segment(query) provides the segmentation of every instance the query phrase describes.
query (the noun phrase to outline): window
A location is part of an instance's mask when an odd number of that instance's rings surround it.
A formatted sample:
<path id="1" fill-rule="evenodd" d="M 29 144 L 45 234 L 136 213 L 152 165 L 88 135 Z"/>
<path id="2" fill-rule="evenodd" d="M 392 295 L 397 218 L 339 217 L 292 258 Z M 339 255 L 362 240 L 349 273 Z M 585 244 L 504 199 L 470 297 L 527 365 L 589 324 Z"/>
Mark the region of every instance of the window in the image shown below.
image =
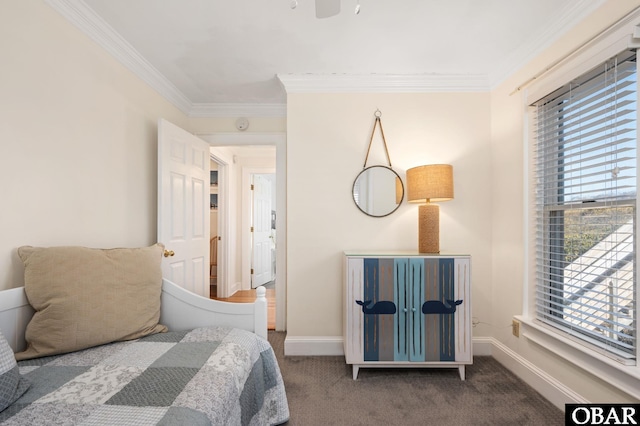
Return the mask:
<path id="1" fill-rule="evenodd" d="M 614 358 L 626 364 L 634 364 L 637 343 L 635 257 L 636 179 L 636 107 L 637 101 L 635 52 L 626 51 L 534 103 L 535 119 L 536 277 L 535 311 L 537 319 L 590 345 L 594 345 Z"/>

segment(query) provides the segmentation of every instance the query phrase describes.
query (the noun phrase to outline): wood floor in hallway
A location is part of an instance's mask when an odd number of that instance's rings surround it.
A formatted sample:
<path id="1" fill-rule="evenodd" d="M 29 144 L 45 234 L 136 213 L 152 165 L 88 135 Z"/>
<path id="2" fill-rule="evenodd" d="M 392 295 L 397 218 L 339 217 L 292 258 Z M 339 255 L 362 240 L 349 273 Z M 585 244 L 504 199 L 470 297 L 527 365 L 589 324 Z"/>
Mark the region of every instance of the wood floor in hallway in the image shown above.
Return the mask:
<path id="1" fill-rule="evenodd" d="M 228 298 L 218 298 L 212 293 L 211 297 L 212 299 L 235 303 L 250 303 L 256 300 L 256 289 L 250 290 L 242 290 L 238 291 L 232 296 Z M 266 289 L 267 307 L 267 313 L 268 317 L 267 320 L 268 330 L 275 330 L 275 304 L 276 300 L 275 295 L 275 289 Z"/>

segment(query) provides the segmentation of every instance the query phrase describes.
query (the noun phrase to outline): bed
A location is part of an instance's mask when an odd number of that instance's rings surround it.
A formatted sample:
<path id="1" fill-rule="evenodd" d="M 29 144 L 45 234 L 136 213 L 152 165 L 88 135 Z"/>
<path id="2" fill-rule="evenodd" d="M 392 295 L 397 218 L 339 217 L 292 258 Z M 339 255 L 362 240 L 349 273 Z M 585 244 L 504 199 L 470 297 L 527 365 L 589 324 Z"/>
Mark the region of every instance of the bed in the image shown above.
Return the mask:
<path id="1" fill-rule="evenodd" d="M 35 357 L 27 353 L 34 348 L 32 328 L 41 309 L 33 296 L 23 287 L 0 291 L 0 341 L 0 381 L 0 424 L 12 425 L 67 424 L 102 425 L 273 425 L 288 422 L 289 414 L 284 385 L 274 353 L 267 339 L 267 305 L 264 288 L 258 288 L 256 303 L 228 303 L 207 299 L 189 292 L 165 279 L 160 279 L 158 327 L 167 327 L 139 337 L 114 340 L 74 350 L 59 351 L 43 346 Z M 3 394 L 6 382 L 12 384 L 13 400 L 3 408 Z M 69 325 L 64 323 L 64 338 L 71 334 Z M 74 325 L 80 332 L 86 321 Z M 93 316 L 96 309 L 82 309 Z M 20 360 L 6 356 L 8 351 Z M 132 263 L 139 265 L 139 258 Z"/>

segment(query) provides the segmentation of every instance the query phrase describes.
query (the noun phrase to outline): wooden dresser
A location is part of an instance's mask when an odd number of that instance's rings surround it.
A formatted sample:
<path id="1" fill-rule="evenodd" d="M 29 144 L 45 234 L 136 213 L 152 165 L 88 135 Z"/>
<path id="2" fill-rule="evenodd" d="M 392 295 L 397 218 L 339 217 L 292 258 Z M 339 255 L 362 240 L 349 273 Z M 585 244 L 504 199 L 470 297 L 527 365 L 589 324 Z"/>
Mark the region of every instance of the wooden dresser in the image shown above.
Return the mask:
<path id="1" fill-rule="evenodd" d="M 346 363 L 353 366 L 353 379 L 356 379 L 360 368 L 402 367 L 407 368 L 458 368 L 461 380 L 465 380 L 465 365 L 472 364 L 470 255 L 428 255 L 410 252 L 353 252 L 344 253 L 344 348 Z"/>

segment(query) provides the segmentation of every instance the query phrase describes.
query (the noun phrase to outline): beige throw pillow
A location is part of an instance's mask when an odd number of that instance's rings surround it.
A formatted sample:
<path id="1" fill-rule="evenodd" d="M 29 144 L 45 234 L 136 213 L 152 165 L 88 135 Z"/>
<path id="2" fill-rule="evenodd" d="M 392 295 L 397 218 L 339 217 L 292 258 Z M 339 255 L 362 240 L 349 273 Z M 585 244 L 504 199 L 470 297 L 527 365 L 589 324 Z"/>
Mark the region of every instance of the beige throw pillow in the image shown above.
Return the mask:
<path id="1" fill-rule="evenodd" d="M 25 291 L 29 302 L 36 312 L 26 328 L 27 350 L 16 354 L 16 359 L 21 360 L 70 352 L 116 341 L 135 339 L 150 334 L 167 331 L 166 327 L 159 324 L 162 277 L 160 264 L 164 246 L 158 243 L 150 247 L 137 248 L 98 249 L 79 247 L 61 247 L 41 248 L 26 246 L 18 248 L 18 253 L 25 266 Z"/>

